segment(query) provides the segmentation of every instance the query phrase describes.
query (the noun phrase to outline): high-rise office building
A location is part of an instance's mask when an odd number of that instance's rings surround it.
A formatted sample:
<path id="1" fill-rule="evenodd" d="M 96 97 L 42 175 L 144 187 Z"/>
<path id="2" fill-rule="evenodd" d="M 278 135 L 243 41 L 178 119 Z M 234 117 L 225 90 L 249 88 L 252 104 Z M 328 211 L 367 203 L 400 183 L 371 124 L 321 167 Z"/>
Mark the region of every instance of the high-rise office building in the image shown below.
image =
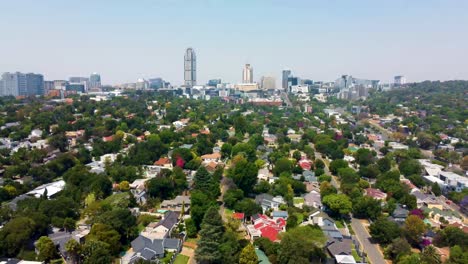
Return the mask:
<path id="1" fill-rule="evenodd" d="M 261 88 L 265 90 L 269 90 L 277 88 L 276 87 L 276 81 L 274 77 L 268 76 L 263 76 L 261 79 Z"/>
<path id="2" fill-rule="evenodd" d="M 396 86 L 400 86 L 406 84 L 406 77 L 404 76 L 395 76 L 394 79 L 394 83 Z"/>
<path id="3" fill-rule="evenodd" d="M 196 85 L 196 56 L 195 51 L 191 48 L 187 48 L 184 57 L 184 76 L 185 86 L 188 87 L 192 87 Z"/>
<path id="4" fill-rule="evenodd" d="M 245 64 L 244 68 L 243 69 L 243 77 L 242 82 L 245 83 L 253 83 L 253 67 L 249 64 Z"/>
<path id="5" fill-rule="evenodd" d="M 76 92 L 83 93 L 86 91 L 86 85 L 82 83 L 69 83 L 65 86 L 65 90 L 68 91 L 72 91 Z"/>
<path id="6" fill-rule="evenodd" d="M 54 89 L 59 90 L 66 90 L 66 85 L 70 84 L 69 83 L 68 81 L 64 80 L 55 80 L 53 81 Z"/>
<path id="7" fill-rule="evenodd" d="M 291 75 L 291 70 L 283 70 L 282 73 L 282 88 L 285 90 L 289 89 L 288 88 L 288 80 Z"/>
<path id="8" fill-rule="evenodd" d="M 97 73 L 93 73 L 90 75 L 89 82 L 89 89 L 100 89 L 101 87 L 101 76 Z"/>
<path id="9" fill-rule="evenodd" d="M 82 92 L 84 92 L 88 90 L 90 85 L 89 82 L 89 78 L 83 77 L 70 77 L 69 80 L 69 84 L 74 85 L 74 90 L 76 90 Z M 84 86 L 84 91 L 81 91 L 81 89 L 82 88 L 75 88 L 77 87 L 81 87 Z M 69 89 L 67 88 L 66 88 L 67 90 Z"/>
<path id="10" fill-rule="evenodd" d="M 13 73 L 7 73 L 2 74 L 2 82 L 0 93 L 1 96 L 21 96 L 44 95 L 44 82 L 43 75 L 30 73 L 24 74 L 19 72 Z"/>
<path id="11" fill-rule="evenodd" d="M 301 85 L 308 85 L 310 86 L 314 84 L 313 80 L 307 79 L 302 79 L 301 81 Z"/>
<path id="12" fill-rule="evenodd" d="M 221 79 L 212 79 L 207 82 L 207 86 L 217 87 L 217 85 L 221 84 Z"/>
<path id="13" fill-rule="evenodd" d="M 26 95 L 44 95 L 44 79 L 43 75 L 39 74 L 28 73 L 27 75 L 26 73 L 26 91 L 27 89 Z"/>
<path id="14" fill-rule="evenodd" d="M 287 86 L 288 90 L 291 86 L 293 86 L 299 85 L 300 82 L 298 77 L 293 77 L 295 76 L 290 75 L 287 80 L 288 80 L 287 82 Z"/>
<path id="15" fill-rule="evenodd" d="M 83 84 L 89 81 L 89 78 L 83 77 L 70 77 L 69 80 L 70 83 L 81 83 Z"/>
<path id="16" fill-rule="evenodd" d="M 165 83 L 163 79 L 161 78 L 151 78 L 153 79 L 149 79 L 149 88 L 154 89 L 158 89 L 165 88 Z"/>

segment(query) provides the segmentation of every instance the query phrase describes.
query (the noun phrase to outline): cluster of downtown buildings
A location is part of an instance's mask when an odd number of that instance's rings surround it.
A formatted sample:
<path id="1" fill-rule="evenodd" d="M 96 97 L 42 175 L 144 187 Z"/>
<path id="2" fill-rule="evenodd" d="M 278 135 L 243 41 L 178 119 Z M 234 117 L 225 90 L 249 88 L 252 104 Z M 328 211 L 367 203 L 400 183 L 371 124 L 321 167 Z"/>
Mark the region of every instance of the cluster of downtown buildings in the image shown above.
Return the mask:
<path id="1" fill-rule="evenodd" d="M 226 97 L 235 95 L 239 98 L 247 98 L 247 100 L 261 102 L 267 99 L 273 102 L 278 102 L 281 91 L 297 95 L 307 101 L 312 96 L 321 101 L 332 95 L 341 99 L 348 100 L 366 99 L 371 89 L 380 90 L 387 90 L 406 85 L 406 80 L 404 76 L 395 76 L 393 84 L 382 84 L 377 80 L 369 80 L 356 78 L 345 74 L 333 82 L 324 82 L 301 78 L 293 75 L 291 70 L 283 70 L 281 77 L 281 86 L 277 88 L 276 79 L 272 76 L 262 76 L 258 82 L 254 81 L 253 65 L 245 64 L 242 71 L 242 81 L 238 83 L 223 83 L 221 79 L 213 79 L 202 85 L 197 83 L 197 61 L 195 52 L 193 48 L 187 48 L 184 55 L 184 84 L 180 86 L 173 86 L 162 78 L 140 79 L 135 83 L 129 83 L 113 86 L 119 89 L 154 90 L 197 98 Z M 71 77 L 67 80 L 46 81 L 41 74 L 29 73 L 25 74 L 19 72 L 11 73 L 6 72 L 1 76 L 0 85 L 0 96 L 34 96 L 47 95 L 58 96 L 67 93 L 101 92 L 101 76 L 95 72 L 88 77 Z"/>
<path id="2" fill-rule="evenodd" d="M 27 96 L 56 95 L 60 91 L 67 91 L 79 93 L 83 93 L 95 90 L 101 90 L 101 78 L 99 74 L 95 73 L 91 74 L 90 77 L 70 77 L 69 80 L 60 80 L 48 81 L 44 80 L 44 76 L 41 74 L 16 72 L 12 73 L 6 72 L 1 75 L 0 84 L 0 96 L 11 96 L 20 97 Z"/>

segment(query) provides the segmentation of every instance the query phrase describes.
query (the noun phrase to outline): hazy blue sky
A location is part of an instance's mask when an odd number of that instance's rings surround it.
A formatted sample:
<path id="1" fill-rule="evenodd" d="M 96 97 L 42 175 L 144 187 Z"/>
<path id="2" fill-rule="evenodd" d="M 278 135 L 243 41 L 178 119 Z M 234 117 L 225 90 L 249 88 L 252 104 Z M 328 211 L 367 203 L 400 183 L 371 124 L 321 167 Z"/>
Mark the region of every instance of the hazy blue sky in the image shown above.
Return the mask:
<path id="1" fill-rule="evenodd" d="M 289 68 L 298 76 L 315 80 L 335 80 L 340 74 L 349 74 L 358 77 L 390 81 L 394 75 L 405 74 L 409 81 L 460 79 L 468 79 L 468 1 L 444 0 L 323 0 L 319 1 L 307 0 L 240 0 L 222 1 L 172 0 L 160 1 L 152 0 L 0 0 L 0 72 L 9 71 L 38 72 L 44 74 L 47 79 L 63 79 L 73 76 L 87 75 L 95 71 L 100 72 L 104 83 L 134 82 L 138 78 L 162 77 L 177 85 L 183 82 L 183 51 L 190 46 L 195 49 L 197 56 L 198 84 L 213 78 L 221 78 L 227 82 L 240 82 L 244 62 L 254 66 L 254 80 L 259 80 L 262 75 L 274 75 L 279 80 L 282 68 Z"/>

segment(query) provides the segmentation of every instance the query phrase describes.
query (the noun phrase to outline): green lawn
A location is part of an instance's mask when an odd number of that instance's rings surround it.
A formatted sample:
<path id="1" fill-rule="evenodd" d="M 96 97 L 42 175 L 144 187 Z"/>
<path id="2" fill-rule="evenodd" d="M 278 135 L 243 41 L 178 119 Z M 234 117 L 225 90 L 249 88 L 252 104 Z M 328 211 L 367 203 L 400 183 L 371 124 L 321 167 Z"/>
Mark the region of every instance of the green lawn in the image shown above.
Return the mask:
<path id="1" fill-rule="evenodd" d="M 335 223 L 338 229 L 339 228 L 345 228 L 345 226 L 344 226 L 342 221 L 340 219 L 339 221 L 335 221 Z"/>
<path id="2" fill-rule="evenodd" d="M 172 257 L 174 254 L 173 252 L 168 252 L 162 260 L 161 258 L 161 263 L 170 263 L 170 261 Z"/>
<path id="3" fill-rule="evenodd" d="M 294 197 L 293 201 L 294 205 L 304 203 L 304 198 L 300 197 Z"/>
<path id="4" fill-rule="evenodd" d="M 235 212 L 233 210 L 226 208 L 225 207 L 225 212 L 226 216 L 233 216 L 231 215 Z"/>
<path id="5" fill-rule="evenodd" d="M 357 253 L 357 252 L 353 247 L 352 252 L 352 254 L 354 258 L 356 261 L 356 262 L 360 262 L 361 259 Z"/>
<path id="6" fill-rule="evenodd" d="M 352 228 L 351 224 L 347 224 L 349 231 L 351 235 L 355 235 L 355 233 L 353 229 Z"/>
<path id="7" fill-rule="evenodd" d="M 180 255 L 179 253 L 175 259 L 174 264 L 187 264 L 189 260 L 189 257 L 181 254 Z"/>

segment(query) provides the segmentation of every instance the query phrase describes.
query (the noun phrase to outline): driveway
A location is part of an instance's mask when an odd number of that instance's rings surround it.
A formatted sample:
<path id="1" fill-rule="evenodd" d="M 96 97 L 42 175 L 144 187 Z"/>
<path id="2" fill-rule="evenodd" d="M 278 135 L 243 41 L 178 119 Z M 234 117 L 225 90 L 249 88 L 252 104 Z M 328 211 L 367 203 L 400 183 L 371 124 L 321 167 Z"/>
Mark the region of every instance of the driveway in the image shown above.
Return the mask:
<path id="1" fill-rule="evenodd" d="M 358 240 L 362 247 L 364 252 L 367 253 L 367 258 L 371 264 L 376 264 L 387 263 L 382 253 L 379 248 L 379 244 L 370 242 L 371 237 L 364 226 L 362 222 L 358 219 L 352 217 L 351 225 Z"/>

